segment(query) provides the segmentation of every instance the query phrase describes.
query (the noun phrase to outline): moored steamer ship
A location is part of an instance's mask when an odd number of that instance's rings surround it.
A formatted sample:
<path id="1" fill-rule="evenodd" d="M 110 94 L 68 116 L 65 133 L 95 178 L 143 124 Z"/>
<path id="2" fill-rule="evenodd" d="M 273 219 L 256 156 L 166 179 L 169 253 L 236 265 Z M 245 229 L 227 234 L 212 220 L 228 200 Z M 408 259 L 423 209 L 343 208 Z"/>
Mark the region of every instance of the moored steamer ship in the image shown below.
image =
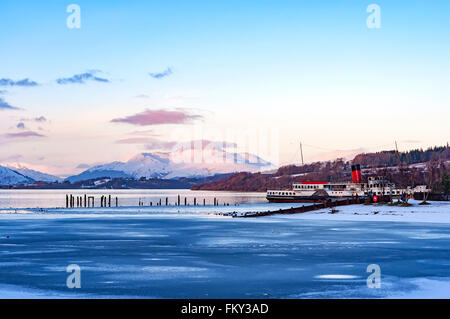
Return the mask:
<path id="1" fill-rule="evenodd" d="M 292 189 L 288 190 L 268 190 L 265 197 L 271 202 L 318 202 L 341 198 L 353 198 L 358 197 L 363 198 L 376 196 L 380 198 L 400 198 L 403 196 L 411 196 L 416 193 L 422 193 L 431 191 L 424 186 L 418 186 L 414 188 L 409 187 L 405 189 L 396 188 L 395 184 L 389 181 L 384 177 L 369 177 L 367 183 L 362 182 L 360 164 L 352 165 L 352 182 L 333 183 L 324 181 L 306 181 L 292 185 Z"/>

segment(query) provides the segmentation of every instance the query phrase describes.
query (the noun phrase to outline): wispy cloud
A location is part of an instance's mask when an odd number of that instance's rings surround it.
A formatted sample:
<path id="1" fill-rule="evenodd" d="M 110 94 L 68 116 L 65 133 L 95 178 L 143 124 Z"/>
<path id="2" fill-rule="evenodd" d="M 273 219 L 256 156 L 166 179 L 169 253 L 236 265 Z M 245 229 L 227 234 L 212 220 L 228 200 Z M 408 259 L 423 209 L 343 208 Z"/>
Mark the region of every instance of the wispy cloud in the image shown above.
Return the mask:
<path id="1" fill-rule="evenodd" d="M 140 95 L 136 95 L 135 98 L 139 98 L 146 99 L 150 97 L 149 95 L 145 94 L 138 94 Z"/>
<path id="2" fill-rule="evenodd" d="M 128 134 L 128 135 L 132 135 L 137 136 L 135 135 L 144 136 L 148 136 L 157 137 L 161 135 L 162 134 L 157 133 L 152 129 L 146 129 L 148 130 L 138 131 L 133 131 L 129 133 Z"/>
<path id="3" fill-rule="evenodd" d="M 16 81 L 11 79 L 6 78 L 2 78 L 1 80 L 0 78 L 0 86 L 9 86 L 14 87 L 12 86 L 26 87 L 30 87 L 36 86 L 40 85 L 36 82 L 29 79 L 28 78 Z"/>
<path id="4" fill-rule="evenodd" d="M 145 137 L 136 137 L 132 138 L 128 138 L 119 140 L 116 141 L 117 144 L 144 144 L 150 142 L 154 140 L 153 138 Z"/>
<path id="5" fill-rule="evenodd" d="M 4 157 L 0 157 L 0 162 L 5 163 L 13 162 L 17 162 L 23 159 L 24 158 L 23 155 L 17 154 L 13 155 L 12 155 Z"/>
<path id="6" fill-rule="evenodd" d="M 83 163 L 78 165 L 77 164 L 76 169 L 86 169 L 91 167 L 91 165 Z"/>
<path id="7" fill-rule="evenodd" d="M 45 122 L 48 120 L 43 116 L 41 116 L 34 119 L 36 122 Z"/>
<path id="8" fill-rule="evenodd" d="M 409 140 L 404 140 L 400 141 L 400 143 L 411 144 L 419 144 L 423 142 L 419 140 L 415 140 L 411 139 Z"/>
<path id="9" fill-rule="evenodd" d="M 116 143 L 121 144 L 143 144 L 147 150 L 165 150 L 173 148 L 177 143 L 178 142 L 170 141 L 163 141 L 155 138 L 147 137 L 135 137 L 133 138 L 129 138 L 116 141 Z"/>
<path id="10" fill-rule="evenodd" d="M 23 122 L 26 121 L 32 121 L 41 123 L 46 122 L 47 122 L 47 121 L 46 117 L 42 116 L 38 116 L 40 117 L 30 118 L 22 118 L 19 120 Z"/>
<path id="11" fill-rule="evenodd" d="M 171 68 L 167 68 L 167 69 L 161 72 L 157 73 L 149 73 L 149 75 L 153 78 L 157 79 L 161 79 L 165 77 L 169 76 L 173 73 Z"/>
<path id="12" fill-rule="evenodd" d="M 72 77 L 62 78 L 57 79 L 56 82 L 61 85 L 74 84 L 84 84 L 88 81 L 100 82 L 104 83 L 108 83 L 111 81 L 110 80 L 96 76 L 95 74 L 99 72 L 100 71 L 94 70 L 88 72 L 80 74 L 73 75 Z"/>
<path id="13" fill-rule="evenodd" d="M 236 148 L 237 144 L 233 142 L 222 141 L 200 140 L 194 140 L 181 142 L 172 140 L 162 140 L 157 138 L 151 137 L 135 137 L 131 138 L 122 139 L 115 142 L 118 144 L 142 144 L 146 150 L 170 151 L 191 150 L 197 150 L 222 151 L 228 148 Z"/>
<path id="14" fill-rule="evenodd" d="M 10 133 L 4 134 L 4 137 L 9 138 L 18 138 L 35 137 L 45 137 L 44 135 L 31 131 L 26 131 L 24 132 L 14 133 Z"/>
<path id="15" fill-rule="evenodd" d="M 182 110 L 171 111 L 161 110 L 145 110 L 147 111 L 130 116 L 122 118 L 118 118 L 111 120 L 111 122 L 118 123 L 126 123 L 135 125 L 146 126 L 152 125 L 171 124 L 185 124 L 195 120 L 198 120 L 204 118 L 200 115 L 192 114 Z"/>
<path id="16" fill-rule="evenodd" d="M 169 150 L 173 151 L 188 150 L 194 150 L 201 151 L 205 150 L 214 152 L 215 151 L 223 151 L 228 148 L 236 148 L 237 144 L 233 142 L 221 141 L 213 141 L 204 139 L 200 140 L 194 140 L 182 142 L 176 141 L 162 141 L 154 138 L 151 142 L 145 144 L 145 148 L 148 150 Z"/>
<path id="17" fill-rule="evenodd" d="M 0 110 L 19 110 L 20 108 L 13 106 L 8 103 L 2 98 L 0 98 Z"/>
<path id="18" fill-rule="evenodd" d="M 339 158 L 343 158 L 347 160 L 351 160 L 357 155 L 363 153 L 365 153 L 369 150 L 365 148 L 356 148 L 358 149 L 338 150 L 331 150 L 317 154 L 317 160 L 324 161 L 335 160 L 333 159 Z"/>

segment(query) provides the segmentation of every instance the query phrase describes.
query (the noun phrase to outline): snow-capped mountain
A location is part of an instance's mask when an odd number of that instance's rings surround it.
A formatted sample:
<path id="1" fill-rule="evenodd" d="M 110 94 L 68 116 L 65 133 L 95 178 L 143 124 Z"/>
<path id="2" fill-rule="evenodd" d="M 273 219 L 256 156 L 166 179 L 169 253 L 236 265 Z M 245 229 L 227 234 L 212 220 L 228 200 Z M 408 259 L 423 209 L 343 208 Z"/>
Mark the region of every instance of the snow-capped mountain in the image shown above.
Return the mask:
<path id="1" fill-rule="evenodd" d="M 103 177 L 129 177 L 137 179 L 142 177 L 149 178 L 157 178 L 172 179 L 184 177 L 199 177 L 212 176 L 218 174 L 238 172 L 254 172 L 271 169 L 274 167 L 271 163 L 264 160 L 255 155 L 244 153 L 230 153 L 217 147 L 213 147 L 209 149 L 204 148 L 196 149 L 192 149 L 188 148 L 169 153 L 159 152 L 138 154 L 126 162 L 114 162 L 92 167 L 78 175 L 72 176 L 67 179 L 72 182 Z"/>
<path id="2" fill-rule="evenodd" d="M 31 169 L 30 169 L 25 166 L 21 164 L 8 164 L 4 166 L 27 177 L 35 181 L 50 182 L 60 181 L 62 180 L 60 177 L 45 173 Z"/>
<path id="3" fill-rule="evenodd" d="M 9 186 L 19 184 L 29 184 L 34 182 L 34 180 L 21 174 L 18 172 L 6 167 L 2 166 L 0 166 L 0 185 L 3 186 Z"/>

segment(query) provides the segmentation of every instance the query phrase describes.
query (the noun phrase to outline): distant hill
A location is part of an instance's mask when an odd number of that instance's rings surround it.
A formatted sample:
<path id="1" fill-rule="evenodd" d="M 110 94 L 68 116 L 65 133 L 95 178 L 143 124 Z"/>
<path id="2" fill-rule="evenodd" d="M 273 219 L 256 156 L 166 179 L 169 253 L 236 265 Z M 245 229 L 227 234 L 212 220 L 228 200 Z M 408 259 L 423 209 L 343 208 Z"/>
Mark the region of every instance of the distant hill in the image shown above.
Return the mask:
<path id="1" fill-rule="evenodd" d="M 424 184 L 430 184 L 439 189 L 439 182 L 444 172 L 448 171 L 450 164 L 450 148 L 446 146 L 406 152 L 387 151 L 375 153 L 359 154 L 351 161 L 346 161 L 342 159 L 337 159 L 333 161 L 311 163 L 303 166 L 291 165 L 280 167 L 275 173 L 269 174 L 241 172 L 219 181 L 193 186 L 191 190 L 214 190 L 237 191 L 255 191 L 264 192 L 268 189 L 289 189 L 293 183 L 305 181 L 351 181 L 351 163 L 360 163 L 362 167 L 363 179 L 367 180 L 368 176 L 383 175 L 400 186 Z"/>
<path id="2" fill-rule="evenodd" d="M 6 186 L 20 184 L 29 184 L 34 182 L 34 180 L 28 177 L 23 175 L 18 172 L 6 167 L 2 166 L 0 166 L 0 185 Z"/>
<path id="3" fill-rule="evenodd" d="M 54 175 L 53 175 L 30 169 L 25 166 L 21 164 L 9 164 L 5 166 L 31 179 L 35 181 L 46 182 L 51 182 L 60 181 L 63 179 L 59 177 Z"/>

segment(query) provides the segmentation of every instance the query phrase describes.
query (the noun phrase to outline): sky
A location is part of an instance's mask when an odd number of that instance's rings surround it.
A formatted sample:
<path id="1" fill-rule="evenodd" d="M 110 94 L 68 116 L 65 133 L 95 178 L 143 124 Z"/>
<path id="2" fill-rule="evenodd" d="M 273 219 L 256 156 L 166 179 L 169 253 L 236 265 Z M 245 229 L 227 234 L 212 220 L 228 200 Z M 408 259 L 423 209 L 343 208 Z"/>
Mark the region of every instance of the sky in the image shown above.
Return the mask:
<path id="1" fill-rule="evenodd" d="M 343 157 L 349 158 L 357 153 L 393 149 L 396 140 L 400 150 L 447 144 L 449 139 L 450 65 L 450 3 L 446 1 L 266 1 L 149 1 L 123 0 L 99 1 L 63 0 L 45 1 L 1 0 L 0 8 L 0 163 L 22 163 L 28 167 L 64 176 L 77 173 L 92 165 L 114 161 L 124 161 L 141 152 L 168 151 L 175 143 L 193 140 L 223 141 L 237 144 L 238 151 L 254 153 L 279 165 L 300 162 L 299 143 L 303 144 L 304 161 L 308 162 Z M 67 10 L 72 3 L 80 8 L 79 20 L 74 18 L 75 11 Z M 379 16 L 366 10 L 373 3 L 379 7 Z"/>

